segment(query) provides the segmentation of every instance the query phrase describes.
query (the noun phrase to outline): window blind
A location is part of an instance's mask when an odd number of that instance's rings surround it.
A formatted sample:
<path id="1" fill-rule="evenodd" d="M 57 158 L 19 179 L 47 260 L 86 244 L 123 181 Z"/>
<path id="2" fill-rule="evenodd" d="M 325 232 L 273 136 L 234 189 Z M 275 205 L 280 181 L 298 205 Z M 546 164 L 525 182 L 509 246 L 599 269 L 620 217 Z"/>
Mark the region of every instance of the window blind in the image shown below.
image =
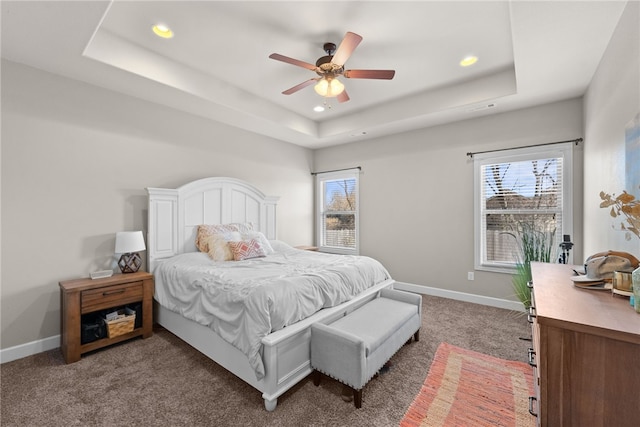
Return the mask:
<path id="1" fill-rule="evenodd" d="M 522 235 L 528 233 L 540 239 L 546 235 L 549 240 L 557 241 L 557 236 L 562 227 L 562 158 L 549 158 L 545 159 L 489 164 L 482 166 L 482 207 L 483 229 L 486 254 L 486 261 L 497 263 L 515 263 L 518 259 Z"/>

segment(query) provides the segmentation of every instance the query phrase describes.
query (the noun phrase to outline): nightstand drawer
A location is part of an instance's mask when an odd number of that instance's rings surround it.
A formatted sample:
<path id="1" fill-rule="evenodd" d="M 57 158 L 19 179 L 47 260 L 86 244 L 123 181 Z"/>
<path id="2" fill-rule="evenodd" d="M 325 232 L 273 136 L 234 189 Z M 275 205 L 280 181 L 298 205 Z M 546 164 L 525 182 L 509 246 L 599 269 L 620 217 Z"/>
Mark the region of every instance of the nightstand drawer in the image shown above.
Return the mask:
<path id="1" fill-rule="evenodd" d="M 109 286 L 83 291 L 81 293 L 81 310 L 82 314 L 104 309 L 111 308 L 116 305 L 120 305 L 143 300 L 143 281 L 136 282 L 131 282 L 126 284 Z"/>

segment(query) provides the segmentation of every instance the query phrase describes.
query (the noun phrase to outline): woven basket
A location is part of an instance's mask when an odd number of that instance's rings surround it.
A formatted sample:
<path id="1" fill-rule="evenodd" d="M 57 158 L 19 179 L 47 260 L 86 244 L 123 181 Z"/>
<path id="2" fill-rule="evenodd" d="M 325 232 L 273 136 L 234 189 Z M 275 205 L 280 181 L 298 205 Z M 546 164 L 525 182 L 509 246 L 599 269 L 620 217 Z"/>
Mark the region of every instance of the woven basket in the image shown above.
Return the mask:
<path id="1" fill-rule="evenodd" d="M 107 328 L 107 334 L 109 338 L 116 337 L 133 331 L 135 322 L 136 315 L 134 314 L 129 315 L 125 315 L 123 317 L 109 321 L 105 321 Z"/>

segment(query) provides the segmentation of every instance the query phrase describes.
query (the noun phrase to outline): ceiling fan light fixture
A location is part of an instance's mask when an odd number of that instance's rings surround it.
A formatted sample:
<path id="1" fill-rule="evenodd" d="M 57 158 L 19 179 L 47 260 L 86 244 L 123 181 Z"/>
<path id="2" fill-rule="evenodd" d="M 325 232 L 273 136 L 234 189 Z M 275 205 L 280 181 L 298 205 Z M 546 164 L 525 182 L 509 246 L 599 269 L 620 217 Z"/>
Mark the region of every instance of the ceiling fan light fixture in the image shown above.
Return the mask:
<path id="1" fill-rule="evenodd" d="M 173 31 L 167 26 L 163 24 L 157 24 L 152 27 L 153 32 L 158 36 L 162 38 L 172 38 L 174 35 Z"/>
<path id="2" fill-rule="evenodd" d="M 336 78 L 324 77 L 318 81 L 318 83 L 314 86 L 314 90 L 320 95 L 324 97 L 334 97 L 340 94 L 344 91 L 344 85 Z"/>

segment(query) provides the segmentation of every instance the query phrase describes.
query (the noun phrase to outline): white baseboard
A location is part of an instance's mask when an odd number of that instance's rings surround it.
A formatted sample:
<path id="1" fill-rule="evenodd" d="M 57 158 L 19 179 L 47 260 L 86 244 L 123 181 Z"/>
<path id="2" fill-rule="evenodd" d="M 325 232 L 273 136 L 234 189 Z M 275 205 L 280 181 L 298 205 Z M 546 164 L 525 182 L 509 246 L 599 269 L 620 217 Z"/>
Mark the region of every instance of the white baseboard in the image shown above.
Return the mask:
<path id="1" fill-rule="evenodd" d="M 394 288 L 396 289 L 408 291 L 416 293 L 441 297 L 490 306 L 516 311 L 525 311 L 524 305 L 521 302 L 483 296 L 455 291 L 445 289 L 400 282 L 394 282 Z"/>
<path id="2" fill-rule="evenodd" d="M 59 334 L 54 336 L 50 337 L 24 344 L 0 350 L 0 363 L 4 363 L 8 362 L 60 347 L 61 337 Z"/>
<path id="3" fill-rule="evenodd" d="M 393 286 L 396 289 L 408 291 L 421 294 L 436 296 L 480 304 L 517 311 L 525 311 L 523 304 L 519 302 L 490 297 L 483 296 L 444 289 L 401 282 L 395 282 Z M 4 363 L 60 347 L 60 335 L 51 337 L 9 348 L 0 350 L 0 363 Z"/>

